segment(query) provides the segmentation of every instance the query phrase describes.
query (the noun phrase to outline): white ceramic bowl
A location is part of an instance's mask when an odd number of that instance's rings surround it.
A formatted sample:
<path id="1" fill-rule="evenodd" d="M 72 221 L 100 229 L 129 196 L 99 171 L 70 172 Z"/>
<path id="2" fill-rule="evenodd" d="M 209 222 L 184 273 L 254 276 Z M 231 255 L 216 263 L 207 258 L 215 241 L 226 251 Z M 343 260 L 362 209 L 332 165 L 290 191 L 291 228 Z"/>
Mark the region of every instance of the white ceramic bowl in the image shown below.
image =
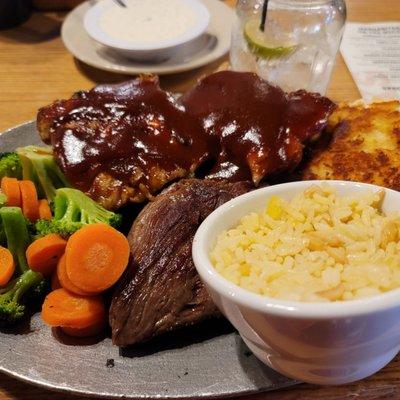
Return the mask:
<path id="1" fill-rule="evenodd" d="M 112 37 L 103 30 L 100 25 L 100 19 L 104 11 L 111 7 L 120 7 L 112 0 L 103 0 L 98 2 L 86 12 L 84 19 L 84 26 L 90 37 L 99 43 L 108 48 L 119 53 L 125 57 L 145 62 L 158 62 L 172 57 L 177 50 L 182 46 L 186 48 L 192 44 L 196 47 L 197 41 L 201 35 L 205 33 L 209 24 L 210 16 L 208 9 L 198 0 L 179 0 L 183 3 L 190 7 L 196 15 L 196 25 L 187 30 L 184 34 L 178 37 L 168 40 L 161 41 L 155 44 L 137 43 L 132 43 Z"/>
<path id="2" fill-rule="evenodd" d="M 342 384 L 362 379 L 376 372 L 390 362 L 400 350 L 400 288 L 381 295 L 360 300 L 326 303 L 315 303 L 295 302 L 273 299 L 252 293 L 233 284 L 222 277 L 213 267 L 209 259 L 209 254 L 220 232 L 235 226 L 243 215 L 265 208 L 267 199 L 273 194 L 289 200 L 296 194 L 323 181 L 305 181 L 278 185 L 256 190 L 234 199 L 218 208 L 202 223 L 195 236 L 193 244 L 193 257 L 197 270 L 213 299 L 222 312 L 236 328 L 247 345 L 259 359 L 280 373 L 298 380 L 319 384 Z M 343 195 L 370 190 L 374 191 L 383 189 L 377 186 L 343 181 L 325 181 Z M 386 194 L 382 209 L 386 212 L 400 209 L 400 193 L 392 190 L 385 189 Z"/>

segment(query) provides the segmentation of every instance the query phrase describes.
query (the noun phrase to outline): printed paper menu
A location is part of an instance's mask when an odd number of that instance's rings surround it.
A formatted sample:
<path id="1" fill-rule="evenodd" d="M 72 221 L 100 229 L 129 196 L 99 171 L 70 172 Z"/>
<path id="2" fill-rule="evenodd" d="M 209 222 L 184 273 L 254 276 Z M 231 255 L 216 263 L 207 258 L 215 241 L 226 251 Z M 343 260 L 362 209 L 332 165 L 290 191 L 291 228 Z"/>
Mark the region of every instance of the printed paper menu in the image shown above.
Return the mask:
<path id="1" fill-rule="evenodd" d="M 347 65 L 350 70 L 363 98 L 367 102 L 381 99 L 400 99 L 400 22 L 386 22 L 384 23 L 373 23 L 369 24 L 353 23 L 347 23 L 345 30 L 341 48 L 341 51 Z"/>

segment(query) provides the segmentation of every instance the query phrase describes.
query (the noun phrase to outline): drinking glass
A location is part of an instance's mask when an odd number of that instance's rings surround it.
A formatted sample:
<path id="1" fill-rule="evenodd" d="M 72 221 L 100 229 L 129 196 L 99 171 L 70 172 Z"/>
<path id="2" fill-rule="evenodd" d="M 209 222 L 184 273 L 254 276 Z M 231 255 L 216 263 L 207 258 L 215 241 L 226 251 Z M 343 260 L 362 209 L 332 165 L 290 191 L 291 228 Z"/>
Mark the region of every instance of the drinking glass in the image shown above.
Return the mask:
<path id="1" fill-rule="evenodd" d="M 238 0 L 236 8 L 237 20 L 233 28 L 230 57 L 231 65 L 234 70 L 255 72 L 263 78 L 287 91 L 293 91 L 301 89 L 325 94 L 328 86 L 343 33 L 346 16 L 346 6 L 344 0 L 272 0 L 268 2 L 263 0 Z M 259 28 L 262 22 L 263 8 L 267 5 L 264 31 Z"/>

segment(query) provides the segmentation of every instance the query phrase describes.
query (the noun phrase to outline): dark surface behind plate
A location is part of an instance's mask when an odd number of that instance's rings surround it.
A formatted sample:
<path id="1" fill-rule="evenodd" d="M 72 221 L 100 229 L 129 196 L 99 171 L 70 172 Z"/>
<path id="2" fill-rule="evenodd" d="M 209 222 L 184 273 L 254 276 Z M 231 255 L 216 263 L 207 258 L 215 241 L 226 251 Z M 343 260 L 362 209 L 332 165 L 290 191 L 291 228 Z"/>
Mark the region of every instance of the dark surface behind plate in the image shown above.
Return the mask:
<path id="1" fill-rule="evenodd" d="M 160 338 L 139 347 L 127 349 L 123 351 L 112 345 L 109 338 L 99 340 L 95 343 L 69 343 L 64 339 L 62 343 L 55 338 L 50 329 L 43 325 L 37 314 L 27 325 L 15 333 L 0 332 L 0 370 L 17 378 L 52 389 L 89 396 L 96 396 L 108 398 L 170 398 L 225 397 L 276 389 L 292 385 L 294 382 L 276 373 L 259 362 L 249 351 L 237 333 L 223 320 L 213 320 L 202 325 Z M 31 122 L 9 130 L 0 136 L 0 152 L 11 151 L 20 146 L 41 143 L 35 128 L 35 124 Z"/>

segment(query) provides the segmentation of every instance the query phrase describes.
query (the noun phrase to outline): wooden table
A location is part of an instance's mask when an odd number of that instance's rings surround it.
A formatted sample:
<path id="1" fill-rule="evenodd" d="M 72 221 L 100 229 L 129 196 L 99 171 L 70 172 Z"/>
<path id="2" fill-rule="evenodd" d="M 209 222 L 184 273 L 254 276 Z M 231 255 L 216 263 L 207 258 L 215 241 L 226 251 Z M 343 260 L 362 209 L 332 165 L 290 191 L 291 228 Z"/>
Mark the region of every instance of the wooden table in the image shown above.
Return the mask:
<path id="1" fill-rule="evenodd" d="M 23 26 L 17 29 L 0 32 L 0 131 L 34 118 L 39 107 L 51 102 L 55 99 L 68 97 L 76 90 L 89 88 L 98 83 L 124 80 L 125 76 L 106 73 L 87 66 L 74 59 L 65 49 L 59 36 L 60 26 L 64 15 L 52 13 L 37 13 Z M 297 400 L 308 399 L 339 400 L 356 398 L 361 400 L 386 399 L 400 399 L 400 357 L 375 376 L 357 383 L 338 387 L 320 387 L 309 385 L 302 385 L 278 392 L 261 394 L 248 397 L 247 400 Z M 347 0 L 349 20 L 362 22 L 371 21 L 400 20 L 400 7 L 399 0 Z M 0 374 L 0 400 L 18 399 L 31 400 L 72 400 L 78 397 L 60 395 L 25 384 Z M 360 95 L 341 57 L 339 56 L 328 94 L 335 101 L 349 101 L 358 99 Z M 185 90 L 199 77 L 217 68 L 221 61 L 198 70 L 174 76 L 162 78 L 163 87 L 174 90 Z M 227 0 L 232 6 L 235 0 Z"/>

